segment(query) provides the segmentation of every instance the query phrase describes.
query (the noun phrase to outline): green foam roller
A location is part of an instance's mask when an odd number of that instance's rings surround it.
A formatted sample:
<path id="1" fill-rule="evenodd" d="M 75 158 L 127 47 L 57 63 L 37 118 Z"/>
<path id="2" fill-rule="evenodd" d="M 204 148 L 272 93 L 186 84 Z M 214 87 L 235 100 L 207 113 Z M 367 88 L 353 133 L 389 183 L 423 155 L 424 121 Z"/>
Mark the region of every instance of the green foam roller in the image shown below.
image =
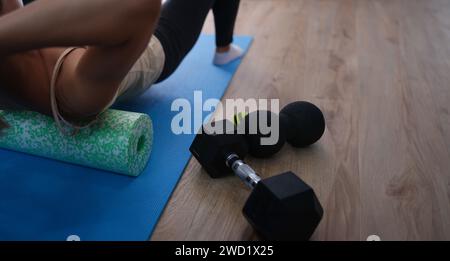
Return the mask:
<path id="1" fill-rule="evenodd" d="M 148 162 L 153 142 L 153 131 L 152 122 L 149 116 L 145 114 L 115 110 L 109 110 L 99 115 L 99 121 L 90 127 L 72 136 L 67 136 L 60 132 L 53 118 L 32 111 L 0 111 L 0 115 L 11 127 L 5 130 L 0 137 L 0 148 L 12 150 L 66 162 L 132 176 L 138 176 L 144 169 Z"/>

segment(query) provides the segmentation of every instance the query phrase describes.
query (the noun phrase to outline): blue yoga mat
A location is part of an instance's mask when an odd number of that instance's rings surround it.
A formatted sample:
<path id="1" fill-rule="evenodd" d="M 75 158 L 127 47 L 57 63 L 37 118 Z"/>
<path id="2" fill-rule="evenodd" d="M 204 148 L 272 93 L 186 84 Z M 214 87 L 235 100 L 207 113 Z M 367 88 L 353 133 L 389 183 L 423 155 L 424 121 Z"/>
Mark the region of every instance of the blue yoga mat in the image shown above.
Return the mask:
<path id="1" fill-rule="evenodd" d="M 154 86 L 141 97 L 131 103 L 119 105 L 115 108 L 150 114 L 154 124 L 154 148 L 147 168 L 139 177 L 134 178 L 9 151 L 0 150 L 0 240 L 51 240 L 62 241 L 74 234 L 84 241 L 140 241 L 148 239 L 155 227 L 163 211 L 191 156 L 188 149 L 195 135 L 174 135 L 171 130 L 172 119 L 178 112 L 171 112 L 172 102 L 179 98 L 186 98 L 193 105 L 194 91 L 202 90 L 203 100 L 212 98 L 221 99 L 239 65 L 240 60 L 221 68 L 212 65 L 214 42 L 214 36 L 202 36 L 193 50 L 174 74 L 164 82 Z M 251 43 L 251 37 L 236 37 L 235 43 L 247 50 Z M 204 118 L 210 113 L 204 112 Z"/>

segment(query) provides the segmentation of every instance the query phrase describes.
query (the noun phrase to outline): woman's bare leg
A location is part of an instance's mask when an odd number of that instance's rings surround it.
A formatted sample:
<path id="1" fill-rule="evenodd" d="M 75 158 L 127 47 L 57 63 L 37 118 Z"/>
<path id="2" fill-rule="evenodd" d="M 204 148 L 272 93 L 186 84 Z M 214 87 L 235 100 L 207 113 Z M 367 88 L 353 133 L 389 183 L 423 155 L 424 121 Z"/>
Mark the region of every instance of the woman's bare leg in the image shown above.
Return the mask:
<path id="1" fill-rule="evenodd" d="M 14 53 L 48 47 L 75 46 L 89 46 L 88 50 L 80 50 L 74 53 L 64 64 L 57 86 L 57 96 L 61 101 L 60 107 L 72 117 L 81 118 L 95 114 L 109 103 L 121 82 L 147 45 L 159 16 L 160 0 L 67 0 L 61 1 L 39 0 L 0 18 L 0 57 Z"/>

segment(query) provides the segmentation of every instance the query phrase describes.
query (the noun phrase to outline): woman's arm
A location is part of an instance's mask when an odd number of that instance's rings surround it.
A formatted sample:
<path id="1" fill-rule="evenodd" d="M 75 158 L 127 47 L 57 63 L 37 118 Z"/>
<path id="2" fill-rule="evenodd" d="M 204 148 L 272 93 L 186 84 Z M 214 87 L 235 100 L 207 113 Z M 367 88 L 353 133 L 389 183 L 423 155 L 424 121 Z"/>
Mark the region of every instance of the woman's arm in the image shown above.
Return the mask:
<path id="1" fill-rule="evenodd" d="M 151 15 L 155 11 L 152 4 L 147 4 L 155 1 L 149 0 L 65 0 L 40 0 L 0 17 L 0 55 L 48 47 L 99 45 L 104 46 L 112 46 L 123 44 L 136 31 L 134 27 L 136 19 L 141 19 L 141 23 L 149 23 Z M 126 24 L 127 20 L 132 22 Z"/>
<path id="2" fill-rule="evenodd" d="M 23 7 L 23 1 L 21 0 L 0 0 L 0 16 L 13 11 L 22 7 Z"/>

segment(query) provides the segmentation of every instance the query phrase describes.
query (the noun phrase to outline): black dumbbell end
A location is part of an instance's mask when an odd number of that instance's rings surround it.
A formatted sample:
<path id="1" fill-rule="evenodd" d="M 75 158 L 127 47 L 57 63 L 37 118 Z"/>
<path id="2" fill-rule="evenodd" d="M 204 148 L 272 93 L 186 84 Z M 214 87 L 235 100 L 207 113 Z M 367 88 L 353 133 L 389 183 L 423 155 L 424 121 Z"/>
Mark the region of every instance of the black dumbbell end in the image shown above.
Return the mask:
<path id="1" fill-rule="evenodd" d="M 288 121 L 287 134 L 287 140 L 293 147 L 307 147 L 317 142 L 324 134 L 326 125 L 324 116 L 322 112 L 318 107 L 311 103 L 303 101 L 299 101 L 290 104 L 281 110 L 280 115 Z"/>
<path id="2" fill-rule="evenodd" d="M 232 170 L 226 165 L 226 161 L 229 155 L 235 154 L 242 159 L 244 159 L 248 152 L 248 148 L 243 135 L 231 134 L 227 134 L 223 131 L 218 133 L 209 133 L 203 128 L 201 133 L 196 136 L 190 148 L 190 151 L 200 164 L 212 178 L 219 178 L 233 174 Z M 232 123 L 226 120 L 222 122 L 222 126 L 232 125 Z"/>
<path id="3" fill-rule="evenodd" d="M 277 176 L 260 181 L 248 199 L 243 210 L 244 215 L 260 236 L 267 240 L 282 241 L 306 241 L 310 239 L 321 220 L 323 216 L 323 209 L 319 201 L 312 188 L 291 172 L 288 172 Z"/>

